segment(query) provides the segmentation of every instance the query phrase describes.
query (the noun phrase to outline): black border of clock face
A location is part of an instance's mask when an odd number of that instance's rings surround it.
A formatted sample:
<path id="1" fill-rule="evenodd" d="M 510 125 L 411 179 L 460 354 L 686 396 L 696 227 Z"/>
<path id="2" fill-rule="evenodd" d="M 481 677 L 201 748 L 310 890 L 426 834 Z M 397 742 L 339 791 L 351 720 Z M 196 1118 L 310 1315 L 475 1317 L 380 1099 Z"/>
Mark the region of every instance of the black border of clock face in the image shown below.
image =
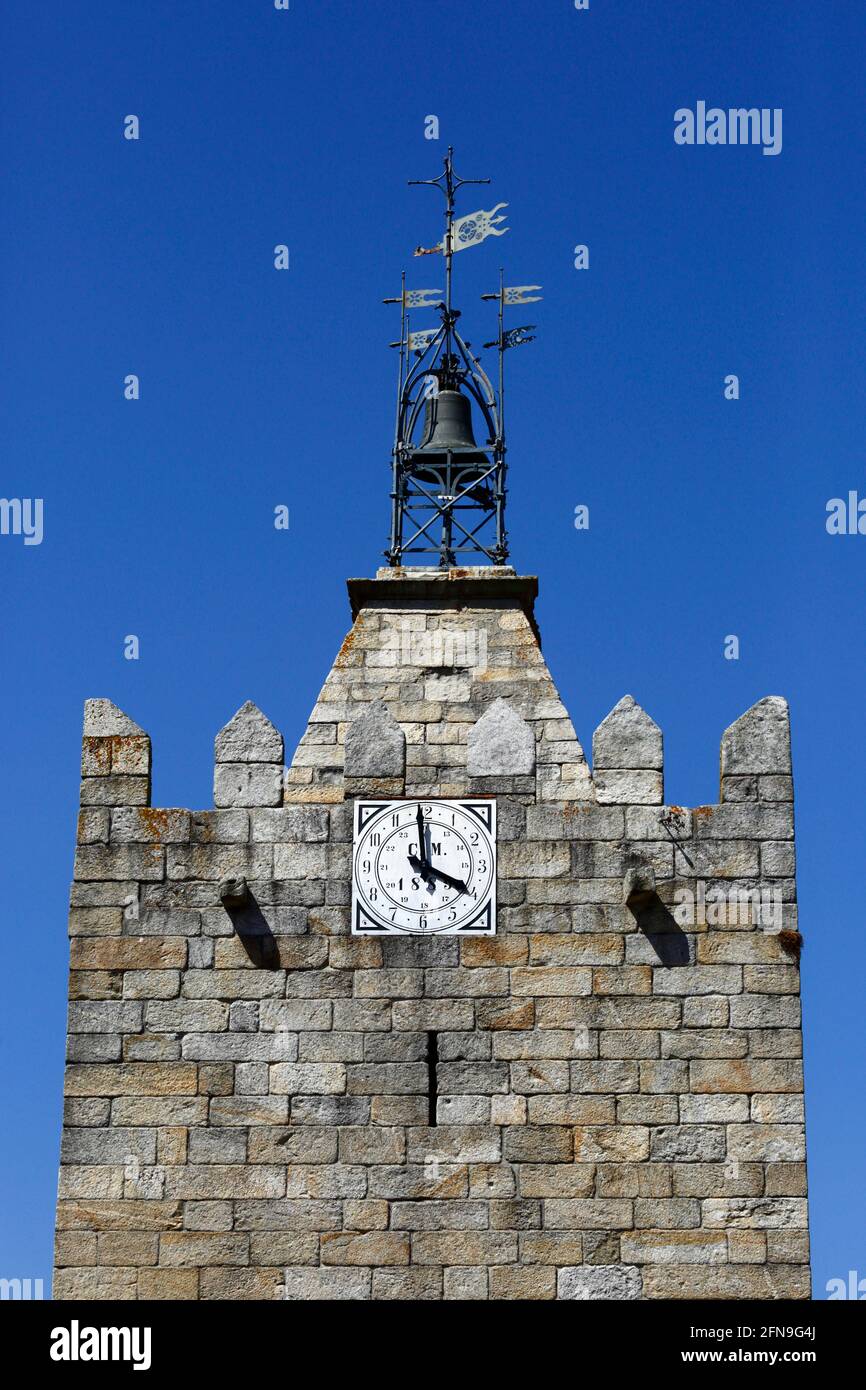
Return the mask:
<path id="1" fill-rule="evenodd" d="M 473 803 L 469 802 L 464 803 L 455 798 L 430 798 L 431 803 L 442 800 L 449 801 L 453 800 L 468 814 L 476 816 L 484 825 L 488 833 L 492 835 L 494 801 L 477 802 Z"/>
<path id="2" fill-rule="evenodd" d="M 379 812 L 394 803 L 390 800 L 384 800 L 380 802 L 368 802 L 358 799 L 355 803 L 355 810 L 353 832 L 353 852 L 354 850 L 354 841 L 369 821 Z"/>
<path id="3" fill-rule="evenodd" d="M 418 800 L 421 804 L 455 804 L 467 814 L 478 818 L 494 841 L 494 854 L 496 850 L 494 824 L 496 799 L 464 802 L 458 798 L 424 797 L 387 798 L 380 801 L 366 801 L 360 798 L 355 800 L 353 820 L 352 875 L 352 912 L 351 935 L 411 936 L 431 938 L 449 935 L 496 935 L 495 905 L 497 894 L 498 871 L 494 874 L 489 898 L 476 916 L 455 930 L 417 931 L 401 928 L 391 928 L 370 918 L 356 898 L 355 869 L 357 838 L 375 815 L 397 804 L 410 804 Z"/>

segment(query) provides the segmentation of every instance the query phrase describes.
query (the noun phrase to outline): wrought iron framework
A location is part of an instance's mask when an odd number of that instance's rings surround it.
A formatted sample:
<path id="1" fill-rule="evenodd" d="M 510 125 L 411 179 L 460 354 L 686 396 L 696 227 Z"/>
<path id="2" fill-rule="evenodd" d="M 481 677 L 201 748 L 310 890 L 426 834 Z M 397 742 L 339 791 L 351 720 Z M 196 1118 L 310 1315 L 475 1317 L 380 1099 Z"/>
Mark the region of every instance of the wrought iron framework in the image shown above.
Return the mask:
<path id="1" fill-rule="evenodd" d="M 444 241 L 432 251 L 441 251 L 445 260 L 445 299 L 437 303 L 424 300 L 424 307 L 439 312 L 439 327 L 421 334 L 411 334 L 404 272 L 400 296 L 383 302 L 401 304 L 401 338 L 391 346 L 399 349 L 395 436 L 392 456 L 391 531 L 386 557 L 392 566 L 402 566 L 410 556 L 437 556 L 439 567 L 453 567 L 467 554 L 497 564 L 504 564 L 509 554 L 505 520 L 506 486 L 506 448 L 503 419 L 505 350 L 517 342 L 504 331 L 503 310 L 507 302 L 501 269 L 499 291 L 481 298 L 498 301 L 498 336 L 484 347 L 496 347 L 499 359 L 498 390 L 494 388 L 479 360 L 456 326 L 461 312 L 452 306 L 453 228 L 456 190 L 468 184 L 489 184 L 489 179 L 462 179 L 454 173 L 453 151 L 449 146 L 442 174 L 435 180 L 411 180 L 409 185 L 439 187 L 445 198 Z M 486 440 L 473 445 L 471 438 L 424 450 L 422 430 L 430 396 L 438 397 L 442 391 L 459 393 L 473 404 L 486 432 Z"/>

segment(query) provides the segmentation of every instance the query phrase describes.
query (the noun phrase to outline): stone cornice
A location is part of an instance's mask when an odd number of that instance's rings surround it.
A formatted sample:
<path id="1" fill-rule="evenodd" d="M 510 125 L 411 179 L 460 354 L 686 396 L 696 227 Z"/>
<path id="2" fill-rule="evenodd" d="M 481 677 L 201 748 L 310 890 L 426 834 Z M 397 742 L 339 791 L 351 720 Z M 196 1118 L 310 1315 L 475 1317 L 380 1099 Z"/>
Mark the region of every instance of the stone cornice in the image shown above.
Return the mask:
<path id="1" fill-rule="evenodd" d="M 364 607 L 396 604 L 403 608 L 415 605 L 466 608 L 494 603 L 517 608 L 525 613 L 537 635 L 534 606 L 538 591 L 538 578 L 533 575 L 518 575 L 510 565 L 443 569 L 428 567 L 378 569 L 376 578 L 349 578 L 347 585 L 353 620 Z"/>

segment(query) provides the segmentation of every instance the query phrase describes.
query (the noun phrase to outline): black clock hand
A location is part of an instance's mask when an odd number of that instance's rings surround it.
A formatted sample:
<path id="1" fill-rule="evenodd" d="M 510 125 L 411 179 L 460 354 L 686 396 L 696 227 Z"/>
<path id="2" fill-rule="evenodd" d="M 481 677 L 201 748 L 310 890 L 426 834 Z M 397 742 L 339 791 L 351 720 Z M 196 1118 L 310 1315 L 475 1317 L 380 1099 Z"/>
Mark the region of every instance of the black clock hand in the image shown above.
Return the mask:
<path id="1" fill-rule="evenodd" d="M 421 803 L 418 804 L 416 819 L 418 829 L 419 845 L 419 853 L 422 864 L 425 868 L 429 868 L 429 862 L 427 859 L 425 840 L 425 823 Z"/>
<path id="2" fill-rule="evenodd" d="M 457 879 L 432 865 L 428 867 L 430 873 L 441 880 L 445 883 L 461 892 L 468 892 L 468 887 L 465 881 Z"/>

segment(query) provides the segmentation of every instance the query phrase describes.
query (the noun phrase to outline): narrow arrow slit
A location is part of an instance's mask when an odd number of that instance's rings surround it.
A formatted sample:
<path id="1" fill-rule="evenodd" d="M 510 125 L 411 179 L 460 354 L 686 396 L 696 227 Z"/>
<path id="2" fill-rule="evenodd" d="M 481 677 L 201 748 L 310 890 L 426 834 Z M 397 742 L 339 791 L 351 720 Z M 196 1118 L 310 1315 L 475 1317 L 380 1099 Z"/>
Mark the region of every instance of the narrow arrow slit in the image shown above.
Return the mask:
<path id="1" fill-rule="evenodd" d="M 428 1105 L 428 1123 L 431 1128 L 437 1125 L 437 1075 L 438 1053 L 438 1036 L 436 1031 L 427 1031 Z"/>

